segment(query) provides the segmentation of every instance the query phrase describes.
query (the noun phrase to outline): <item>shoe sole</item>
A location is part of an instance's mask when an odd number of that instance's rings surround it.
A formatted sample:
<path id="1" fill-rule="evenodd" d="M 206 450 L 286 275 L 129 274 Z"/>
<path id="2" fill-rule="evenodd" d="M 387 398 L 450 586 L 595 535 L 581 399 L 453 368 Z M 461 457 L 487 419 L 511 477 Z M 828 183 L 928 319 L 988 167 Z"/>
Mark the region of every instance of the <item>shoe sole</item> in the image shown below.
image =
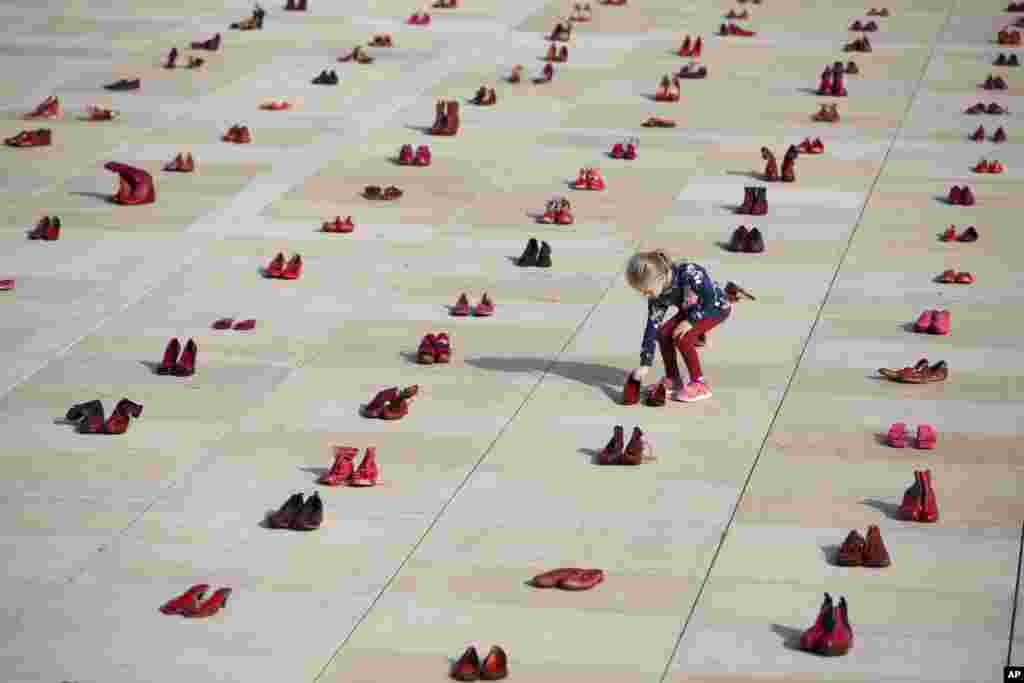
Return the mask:
<path id="1" fill-rule="evenodd" d="M 689 403 L 698 402 L 712 398 L 712 394 L 710 393 L 703 394 L 693 398 L 681 398 L 673 397 L 673 401 L 674 400 L 678 402 Z"/>

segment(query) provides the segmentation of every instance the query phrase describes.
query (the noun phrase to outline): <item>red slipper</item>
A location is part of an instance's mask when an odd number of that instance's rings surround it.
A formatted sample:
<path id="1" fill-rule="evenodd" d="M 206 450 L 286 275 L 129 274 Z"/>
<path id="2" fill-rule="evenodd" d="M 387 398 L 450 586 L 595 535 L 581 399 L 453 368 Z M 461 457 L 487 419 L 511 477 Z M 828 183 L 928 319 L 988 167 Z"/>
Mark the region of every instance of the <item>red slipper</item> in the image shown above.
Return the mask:
<path id="1" fill-rule="evenodd" d="M 887 433 L 886 442 L 890 447 L 897 448 L 904 448 L 906 445 L 906 427 L 905 423 L 899 422 L 891 425 Z"/>
<path id="2" fill-rule="evenodd" d="M 918 426 L 917 433 L 917 448 L 922 449 L 934 449 L 936 444 L 937 438 L 934 427 L 928 424 L 923 424 Z"/>

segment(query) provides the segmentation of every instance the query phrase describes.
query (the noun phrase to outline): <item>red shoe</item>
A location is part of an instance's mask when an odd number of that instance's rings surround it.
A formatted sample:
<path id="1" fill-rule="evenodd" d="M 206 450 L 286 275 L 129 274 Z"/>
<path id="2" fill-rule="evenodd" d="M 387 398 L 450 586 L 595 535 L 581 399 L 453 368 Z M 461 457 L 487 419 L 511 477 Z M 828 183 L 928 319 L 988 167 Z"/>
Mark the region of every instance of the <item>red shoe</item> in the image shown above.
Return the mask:
<path id="1" fill-rule="evenodd" d="M 574 220 L 573 214 L 571 212 L 568 208 L 563 207 L 558 210 L 555 216 L 555 223 L 559 225 L 569 225 L 573 224 Z"/>
<path id="2" fill-rule="evenodd" d="M 632 142 L 628 142 L 626 146 L 623 158 L 626 160 L 635 160 L 637 157 L 637 149 L 636 145 Z"/>
<path id="3" fill-rule="evenodd" d="M 992 161 L 988 163 L 988 168 L 987 172 L 991 174 L 999 174 L 1003 173 L 1004 169 L 1003 165 L 998 161 Z"/>
<path id="4" fill-rule="evenodd" d="M 596 191 L 603 191 L 606 187 L 605 182 L 598 169 L 590 169 L 588 174 L 587 185 L 588 189 Z"/>
<path id="5" fill-rule="evenodd" d="M 907 436 L 905 423 L 899 422 L 891 425 L 888 430 L 886 440 L 888 446 L 895 448 L 904 448 L 906 445 L 906 440 Z"/>
<path id="6" fill-rule="evenodd" d="M 589 185 L 588 178 L 589 174 L 588 169 L 581 168 L 578 172 L 578 178 L 572 183 L 571 187 L 578 190 L 589 189 Z"/>
<path id="7" fill-rule="evenodd" d="M 300 277 L 303 265 L 301 257 L 299 254 L 295 254 L 288 262 L 280 276 L 282 279 L 295 280 Z"/>
<path id="8" fill-rule="evenodd" d="M 921 498 L 923 491 L 923 485 L 920 471 L 914 471 L 915 483 L 906 490 L 899 511 L 902 518 L 908 521 L 917 521 L 921 514 L 922 507 Z"/>
<path id="9" fill-rule="evenodd" d="M 622 401 L 623 405 L 635 405 L 639 402 L 642 385 L 640 381 L 633 378 L 631 372 L 627 377 L 623 392 L 623 397 Z"/>
<path id="10" fill-rule="evenodd" d="M 343 221 L 338 215 L 333 221 L 322 223 L 322 232 L 349 234 L 354 231 L 354 224 L 351 216 L 347 216 Z"/>
<path id="11" fill-rule="evenodd" d="M 413 161 L 413 149 L 411 145 L 407 144 L 401 147 L 398 157 L 398 163 L 401 165 L 412 165 Z"/>
<path id="12" fill-rule="evenodd" d="M 834 623 L 834 613 L 832 600 L 829 594 L 825 592 L 825 597 L 817 618 L 813 626 L 805 631 L 801 635 L 799 643 L 800 649 L 811 652 L 817 652 L 819 649 L 819 645 L 826 633 L 826 629 L 831 628 Z"/>
<path id="13" fill-rule="evenodd" d="M 558 587 L 564 590 L 578 591 L 591 589 L 603 581 L 605 577 L 604 571 L 600 569 L 580 569 L 572 572 L 557 583 Z"/>
<path id="14" fill-rule="evenodd" d="M 353 461 L 358 453 L 358 448 L 348 447 L 334 447 L 334 453 L 335 459 L 331 468 L 318 479 L 318 483 L 328 486 L 337 486 L 347 481 L 352 477 L 354 470 Z"/>
<path id="15" fill-rule="evenodd" d="M 231 328 L 234 323 L 234 319 L 228 318 L 219 319 L 212 324 L 212 329 L 221 330 L 226 330 Z M 165 359 L 166 362 L 166 356 Z"/>
<path id="16" fill-rule="evenodd" d="M 974 195 L 972 191 L 968 186 L 964 186 L 961 196 L 961 205 L 966 206 L 973 206 L 975 203 L 975 199 Z"/>
<path id="17" fill-rule="evenodd" d="M 426 365 L 435 363 L 435 338 L 433 334 L 427 334 L 422 338 L 417 351 L 417 363 Z"/>
<path id="18" fill-rule="evenodd" d="M 613 159 L 625 159 L 625 154 L 624 147 L 622 143 L 615 143 L 612 148 L 610 154 Z"/>
<path id="19" fill-rule="evenodd" d="M 393 400 L 397 399 L 399 395 L 398 387 L 392 387 L 381 391 L 364 407 L 362 412 L 365 417 L 372 418 L 379 418 L 385 406 Z"/>
<path id="20" fill-rule="evenodd" d="M 473 315 L 479 317 L 487 317 L 493 315 L 495 307 L 492 301 L 489 297 L 487 293 L 484 293 L 479 303 L 473 308 Z"/>
<path id="21" fill-rule="evenodd" d="M 995 132 L 992 138 L 992 142 L 998 143 L 1002 143 L 1007 140 L 1007 136 L 1003 128 L 1004 127 L 999 127 Z"/>
<path id="22" fill-rule="evenodd" d="M 972 169 L 974 173 L 989 173 L 989 168 L 988 163 L 985 159 L 981 159 Z"/>
<path id="23" fill-rule="evenodd" d="M 165 349 L 165 353 L 161 363 L 156 370 L 157 374 L 164 375 L 173 374 L 176 366 L 181 347 L 178 338 L 172 338 Z"/>
<path id="24" fill-rule="evenodd" d="M 948 335 L 950 331 L 951 313 L 947 310 L 940 311 L 935 311 L 931 326 L 928 331 L 929 333 L 937 335 Z"/>
<path id="25" fill-rule="evenodd" d="M 106 422 L 102 422 L 102 417 L 100 414 L 101 427 L 100 431 L 105 434 L 118 435 L 125 433 L 129 426 L 131 417 L 138 418 L 141 414 L 143 406 L 126 399 L 121 399 L 109 417 Z M 90 423 L 87 427 L 91 432 L 94 427 L 94 424 Z M 95 416 L 90 416 L 88 420 L 92 421 Z"/>
<path id="26" fill-rule="evenodd" d="M 568 51 L 566 46 L 562 46 L 559 50 L 558 58 L 557 62 L 563 63 L 567 62 L 568 58 Z"/>
<path id="27" fill-rule="evenodd" d="M 409 410 L 408 402 L 400 396 L 387 404 L 381 412 L 380 418 L 388 421 L 398 420 L 404 417 L 408 414 Z"/>
<path id="28" fill-rule="evenodd" d="M 543 589 L 552 588 L 559 585 L 563 581 L 574 574 L 585 570 L 577 568 L 558 568 L 535 576 L 530 582 L 532 586 Z"/>
<path id="29" fill-rule="evenodd" d="M 433 362 L 442 364 L 449 363 L 451 358 L 451 349 L 449 336 L 446 332 L 442 332 L 434 337 L 433 356 Z"/>
<path id="30" fill-rule="evenodd" d="M 836 558 L 836 564 L 846 567 L 859 566 L 863 566 L 866 543 L 865 539 L 855 530 L 851 530 L 839 549 Z"/>
<path id="31" fill-rule="evenodd" d="M 678 51 L 679 56 L 685 57 L 689 57 L 693 56 L 691 50 L 691 39 L 689 35 L 687 35 Z"/>
<path id="32" fill-rule="evenodd" d="M 453 664 L 450 673 L 451 678 L 458 681 L 475 681 L 479 679 L 481 664 L 478 654 L 474 646 L 470 646 L 465 651 L 461 657 Z"/>
<path id="33" fill-rule="evenodd" d="M 918 449 L 935 449 L 937 438 L 934 427 L 928 424 L 923 424 L 918 426 L 916 443 Z"/>
<path id="34" fill-rule="evenodd" d="M 14 147 L 27 147 L 48 146 L 52 144 L 52 131 L 49 129 L 39 129 L 34 131 L 24 131 L 15 136 L 5 139 L 5 144 Z"/>
<path id="35" fill-rule="evenodd" d="M 56 96 L 49 96 L 32 112 L 23 117 L 27 119 L 50 118 L 56 118 L 60 116 L 60 110 L 59 101 Z"/>
<path id="36" fill-rule="evenodd" d="M 956 237 L 956 230 L 955 225 L 951 225 L 948 229 L 942 233 L 940 237 L 940 241 L 947 242 L 953 241 Z"/>
<path id="37" fill-rule="evenodd" d="M 977 230 L 974 226 L 971 226 L 955 239 L 960 242 L 976 242 L 979 238 L 979 234 Z"/>
<path id="38" fill-rule="evenodd" d="M 969 139 L 976 142 L 983 142 L 985 139 L 985 131 L 983 126 L 979 125 L 979 127 L 970 135 Z"/>
<path id="39" fill-rule="evenodd" d="M 932 324 L 935 311 L 933 310 L 927 310 L 922 312 L 914 325 L 914 331 L 920 333 L 924 333 L 928 331 Z"/>
<path id="40" fill-rule="evenodd" d="M 141 205 L 155 202 L 155 188 L 152 177 L 147 171 L 117 162 L 108 162 L 103 168 L 113 172 L 118 173 L 120 182 L 119 190 L 112 200 L 116 203 L 124 205 Z"/>
<path id="41" fill-rule="evenodd" d="M 963 200 L 963 190 L 958 186 L 953 186 L 950 190 L 947 199 L 948 202 L 953 205 L 961 205 Z"/>
<path id="42" fill-rule="evenodd" d="M 185 613 L 184 616 L 191 618 L 204 618 L 212 616 L 226 606 L 228 598 L 232 592 L 232 588 L 220 588 L 207 600 L 199 605 L 197 609 Z"/>
<path id="43" fill-rule="evenodd" d="M 974 275 L 969 272 L 958 272 L 955 277 L 954 282 L 957 284 L 973 284 L 975 281 Z"/>
<path id="44" fill-rule="evenodd" d="M 825 152 L 825 147 L 821 139 L 822 138 L 815 138 L 812 144 L 811 154 L 821 154 Z"/>
<path id="45" fill-rule="evenodd" d="M 246 319 L 235 324 L 233 329 L 237 331 L 248 331 L 254 329 L 256 325 L 256 319 Z"/>
<path id="46" fill-rule="evenodd" d="M 416 150 L 412 163 L 417 166 L 430 166 L 432 161 L 431 153 L 428 146 L 423 145 L 418 147 Z"/>
<path id="47" fill-rule="evenodd" d="M 15 279 L 12 278 L 8 279 L 0 279 L 0 291 L 9 291 L 15 289 Z"/>
<path id="48" fill-rule="evenodd" d="M 470 306 L 467 295 L 463 292 L 451 310 L 451 315 L 460 317 L 469 315 L 470 311 Z"/>
<path id="49" fill-rule="evenodd" d="M 689 57 L 700 58 L 702 51 L 702 37 L 698 36 L 695 41 L 692 48 Z"/>
<path id="50" fill-rule="evenodd" d="M 29 239 L 40 239 L 46 241 L 55 241 L 59 239 L 61 227 L 61 221 L 59 217 L 47 217 L 40 220 L 36 227 L 28 234 Z"/>
<path id="51" fill-rule="evenodd" d="M 638 427 L 634 427 L 630 440 L 624 449 L 621 464 L 632 466 L 636 466 L 642 464 L 645 447 L 642 430 Z"/>
<path id="52" fill-rule="evenodd" d="M 210 589 L 210 585 L 206 584 L 198 584 L 191 587 L 184 593 L 161 606 L 159 611 L 167 615 L 183 615 L 189 612 L 196 610 L 200 601 L 204 598 L 206 592 Z"/>
<path id="53" fill-rule="evenodd" d="M 279 252 L 276 256 L 267 266 L 264 270 L 265 277 L 272 278 L 281 278 L 285 267 L 285 258 L 283 254 Z"/>
<path id="54" fill-rule="evenodd" d="M 819 643 L 819 653 L 826 656 L 842 656 L 848 652 L 853 643 L 853 632 L 848 620 L 846 597 L 841 597 L 839 603 L 834 610 L 834 623 L 832 629 L 828 629 Z"/>
<path id="55" fill-rule="evenodd" d="M 368 487 L 376 485 L 380 471 L 375 459 L 376 453 L 375 447 L 368 447 L 365 452 L 363 459 L 352 475 L 348 485 L 358 487 Z"/>
<path id="56" fill-rule="evenodd" d="M 598 456 L 598 464 L 603 465 L 619 465 L 621 461 L 624 449 L 624 432 L 622 426 L 616 426 L 613 431 L 613 436 L 605 447 Z"/>
<path id="57" fill-rule="evenodd" d="M 924 523 L 933 523 L 938 521 L 939 517 L 939 512 L 932 482 L 930 470 L 925 470 L 919 474 L 922 485 L 922 492 L 921 509 L 917 521 Z"/>
<path id="58" fill-rule="evenodd" d="M 195 372 L 195 364 L 197 359 L 198 347 L 193 339 L 189 339 L 184 348 L 173 370 L 173 374 L 177 376 L 192 376 Z"/>
<path id="59" fill-rule="evenodd" d="M 936 279 L 937 282 L 946 284 L 950 284 L 955 282 L 956 275 L 956 271 L 952 269 L 948 269 L 940 274 Z"/>
<path id="60" fill-rule="evenodd" d="M 508 674 L 508 669 L 507 656 L 503 649 L 499 646 L 495 645 L 490 650 L 488 654 L 483 661 L 480 668 L 480 680 L 489 681 L 493 681 L 505 679 Z"/>

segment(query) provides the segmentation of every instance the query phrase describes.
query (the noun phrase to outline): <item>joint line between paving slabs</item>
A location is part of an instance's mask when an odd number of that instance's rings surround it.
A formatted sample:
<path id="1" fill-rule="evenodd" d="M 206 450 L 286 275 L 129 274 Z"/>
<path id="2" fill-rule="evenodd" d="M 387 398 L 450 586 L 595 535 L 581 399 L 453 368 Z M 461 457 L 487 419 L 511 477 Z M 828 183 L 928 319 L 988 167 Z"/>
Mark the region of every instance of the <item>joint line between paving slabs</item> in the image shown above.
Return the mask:
<path id="1" fill-rule="evenodd" d="M 1006 663 L 1007 667 L 1012 666 L 1012 655 L 1015 636 L 1015 625 L 1017 616 L 1020 586 L 1021 580 L 1022 560 L 1024 560 L 1024 522 L 1022 522 L 1021 530 L 1015 586 L 1013 594 L 1013 598 Z"/>
<path id="2" fill-rule="evenodd" d="M 938 48 L 939 39 L 945 32 L 957 4 L 955 1 L 950 7 L 942 26 L 933 40 L 929 54 L 897 128 L 882 159 L 879 169 L 872 181 L 827 289 L 800 352 L 784 391 L 772 416 L 770 423 L 741 489 L 697 593 L 662 674 L 661 683 L 665 682 L 670 673 L 674 661 L 723 547 L 762 455 L 804 359 L 843 266 L 846 260 L 871 198 L 877 186 L 892 150 L 902 133 Z M 1012 644 L 1012 625 L 1011 621 L 1011 648 Z M 1020 574 L 1018 567 L 1018 587 Z"/>
<path id="3" fill-rule="evenodd" d="M 318 683 L 346 645 L 396 579 L 398 575 L 417 551 L 457 497 L 464 489 L 499 441 L 537 391 L 550 372 L 551 368 L 558 363 L 561 356 L 577 337 L 599 306 L 603 303 L 614 284 L 624 272 L 618 270 L 612 277 L 601 296 L 591 307 L 547 366 L 523 400 L 483 452 L 471 469 L 459 484 L 411 549 L 382 587 L 342 641 L 331 655 L 320 671 L 313 679 L 313 683 Z M 633 245 L 634 249 L 640 244 L 636 240 Z"/>

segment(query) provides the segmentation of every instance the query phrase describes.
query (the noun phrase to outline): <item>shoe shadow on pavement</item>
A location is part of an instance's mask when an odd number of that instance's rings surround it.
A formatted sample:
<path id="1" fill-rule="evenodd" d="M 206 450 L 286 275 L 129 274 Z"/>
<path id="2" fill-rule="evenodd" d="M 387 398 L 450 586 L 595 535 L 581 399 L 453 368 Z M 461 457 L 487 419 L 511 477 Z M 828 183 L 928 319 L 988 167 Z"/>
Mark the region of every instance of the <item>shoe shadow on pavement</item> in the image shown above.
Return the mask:
<path id="1" fill-rule="evenodd" d="M 466 364 L 480 369 L 507 372 L 532 373 L 549 373 L 599 389 L 610 399 L 617 404 L 621 401 L 622 386 L 627 370 L 599 364 L 571 361 L 560 361 L 554 362 L 548 359 L 536 358 L 479 357 L 465 360 Z"/>
<path id="2" fill-rule="evenodd" d="M 774 633 L 782 638 L 784 647 L 791 650 L 800 650 L 800 638 L 802 634 L 802 630 L 797 628 L 790 627 L 778 624 L 772 624 L 771 629 Z"/>
<path id="3" fill-rule="evenodd" d="M 88 191 L 75 191 L 68 194 L 105 200 L 104 203 L 115 204 L 113 196 L 109 193 L 104 193 Z"/>
<path id="4" fill-rule="evenodd" d="M 763 177 L 762 174 L 755 171 L 736 171 L 728 170 L 725 175 L 732 176 L 737 176 L 750 178 L 762 182 L 766 182 Z"/>
<path id="5" fill-rule="evenodd" d="M 837 561 L 838 559 L 838 554 L 840 547 L 839 545 L 829 544 L 830 545 L 819 546 L 826 563 L 832 566 L 839 566 Z"/>
<path id="6" fill-rule="evenodd" d="M 590 448 L 580 448 L 576 450 L 579 453 L 588 456 L 590 463 L 595 465 L 599 464 L 598 458 L 602 450 Z"/>
<path id="7" fill-rule="evenodd" d="M 875 509 L 883 513 L 887 518 L 895 520 L 903 520 L 899 513 L 899 505 L 875 499 L 868 498 L 861 501 L 861 504 Z"/>
<path id="8" fill-rule="evenodd" d="M 329 468 L 325 467 L 299 467 L 299 470 L 311 474 L 315 475 L 316 479 L 318 479 L 329 471 Z"/>
<path id="9" fill-rule="evenodd" d="M 409 125 L 404 126 L 406 129 L 418 132 L 425 134 L 430 134 L 433 126 Z"/>

